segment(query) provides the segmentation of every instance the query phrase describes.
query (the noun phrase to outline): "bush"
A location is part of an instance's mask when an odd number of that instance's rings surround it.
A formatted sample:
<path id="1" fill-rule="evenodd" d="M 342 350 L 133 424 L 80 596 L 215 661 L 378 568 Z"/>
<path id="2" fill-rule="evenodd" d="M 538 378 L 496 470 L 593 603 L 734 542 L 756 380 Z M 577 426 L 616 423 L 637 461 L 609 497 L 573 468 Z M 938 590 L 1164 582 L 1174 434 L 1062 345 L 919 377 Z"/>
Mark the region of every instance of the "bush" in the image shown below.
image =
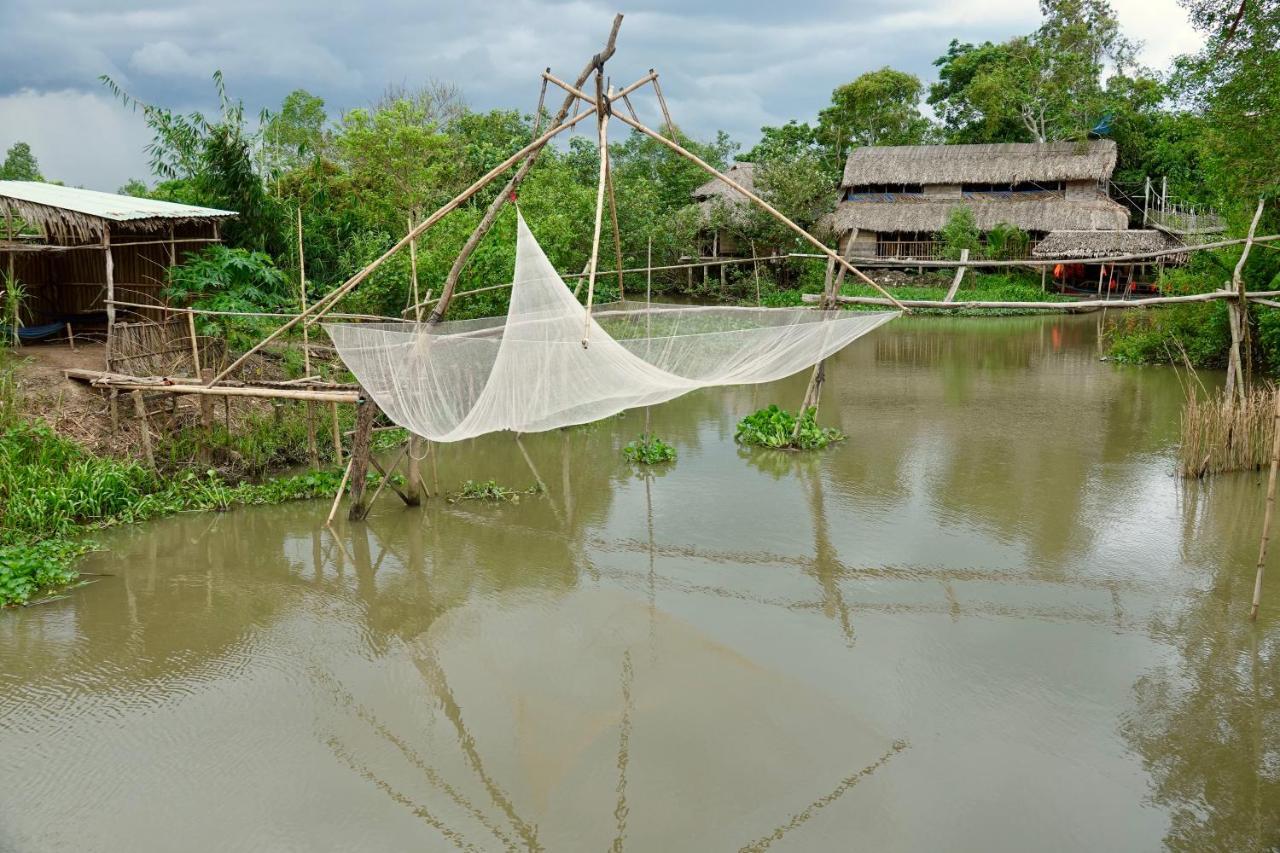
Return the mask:
<path id="1" fill-rule="evenodd" d="M 965 248 L 975 255 L 980 246 L 980 233 L 976 225 L 974 214 L 970 208 L 962 205 L 952 209 L 945 224 L 938 235 L 942 245 L 942 253 L 945 258 L 958 259 Z"/>
<path id="2" fill-rule="evenodd" d="M 678 455 L 675 448 L 658 437 L 643 433 L 638 439 L 630 442 L 623 449 L 623 454 L 628 461 L 639 464 L 650 465 L 674 461 Z"/>
<path id="3" fill-rule="evenodd" d="M 816 422 L 816 408 L 812 407 L 806 410 L 800 420 L 800 429 L 796 431 L 796 415 L 773 404 L 744 418 L 737 425 L 735 440 L 743 444 L 773 448 L 820 449 L 833 442 L 844 440 L 847 436 L 838 429 L 819 427 Z"/>
<path id="4" fill-rule="evenodd" d="M 1006 223 L 997 223 L 987 234 L 987 255 L 992 259 L 1011 260 L 1021 259 L 1027 256 L 1030 240 L 1028 233 L 1017 227 Z"/>

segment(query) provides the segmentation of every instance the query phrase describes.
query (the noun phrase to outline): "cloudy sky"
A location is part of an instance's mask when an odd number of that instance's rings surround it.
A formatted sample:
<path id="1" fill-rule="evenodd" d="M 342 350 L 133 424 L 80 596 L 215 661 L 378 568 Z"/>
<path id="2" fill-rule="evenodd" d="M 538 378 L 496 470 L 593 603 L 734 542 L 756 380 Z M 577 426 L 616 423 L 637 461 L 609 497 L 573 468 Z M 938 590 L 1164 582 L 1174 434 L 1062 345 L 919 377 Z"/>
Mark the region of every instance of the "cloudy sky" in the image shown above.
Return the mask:
<path id="1" fill-rule="evenodd" d="M 761 125 L 814 117 L 835 87 L 865 71 L 889 65 L 932 79 L 932 62 L 951 40 L 998 40 L 1034 29 L 1040 19 L 1036 0 L 906 0 L 893 4 L 862 0 L 819 0 L 796 6 L 771 0 L 693 3 L 676 0 L 637 0 L 620 8 L 588 0 L 488 0 L 470 3 L 394 0 L 372 3 L 327 3 L 314 0 L 143 0 L 0 0 L 0 32 L 5 32 L 5 50 L 0 53 L 0 151 L 19 139 L 31 143 L 46 176 L 97 189 L 114 190 L 131 177 L 148 178 L 143 146 L 149 140 L 140 118 L 109 98 L 97 78 L 107 73 L 142 100 L 186 110 L 209 107 L 213 100 L 210 74 L 221 68 L 233 95 L 244 99 L 251 112 L 277 105 L 286 93 L 300 86 L 324 98 L 332 114 L 374 100 L 390 82 L 410 85 L 429 77 L 457 83 L 473 108 L 509 107 L 532 111 L 543 66 L 573 76 L 602 43 L 615 10 L 627 14 L 609 72 L 614 82 L 630 81 L 655 66 L 676 122 L 696 136 L 724 129 L 746 146 L 753 142 Z M 1143 62 L 1156 69 L 1200 44 L 1175 0 L 1112 0 L 1128 34 L 1144 43 Z M 642 116 L 656 123 L 656 105 L 646 96 L 635 103 Z"/>

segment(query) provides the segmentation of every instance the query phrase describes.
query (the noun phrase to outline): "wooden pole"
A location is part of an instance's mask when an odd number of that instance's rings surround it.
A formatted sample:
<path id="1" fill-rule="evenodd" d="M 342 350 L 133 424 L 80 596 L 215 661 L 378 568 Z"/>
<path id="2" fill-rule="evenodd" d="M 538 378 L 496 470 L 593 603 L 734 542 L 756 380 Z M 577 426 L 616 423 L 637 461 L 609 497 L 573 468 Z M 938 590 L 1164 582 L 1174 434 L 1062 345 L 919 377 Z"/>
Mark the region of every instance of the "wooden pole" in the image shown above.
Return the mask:
<path id="1" fill-rule="evenodd" d="M 421 301 L 419 297 L 419 284 L 417 258 L 416 238 L 411 240 L 409 244 L 413 303 L 415 308 L 415 319 L 417 323 L 422 323 L 421 310 Z M 412 230 L 413 214 L 409 218 L 409 229 Z"/>
<path id="2" fill-rule="evenodd" d="M 756 251 L 753 240 L 749 244 L 752 256 L 753 272 L 755 287 L 757 307 L 761 307 L 761 291 L 759 269 L 759 264 L 756 258 Z M 843 267 L 840 272 L 843 274 Z"/>
<path id="3" fill-rule="evenodd" d="M 589 264 L 588 284 L 582 343 L 584 350 L 588 345 L 588 336 L 590 325 L 590 313 L 592 308 L 598 258 L 608 166 L 607 145 L 607 128 L 609 114 L 604 107 L 603 73 L 597 70 L 596 79 L 598 122 L 598 141 L 600 157 L 599 172 L 594 222 L 592 249 Z"/>
<path id="4" fill-rule="evenodd" d="M 585 110 L 569 120 L 553 128 L 496 166 L 414 228 L 411 232 L 337 288 L 285 323 L 233 361 L 213 377 L 213 383 L 221 380 L 241 366 L 248 358 L 304 320 L 314 322 L 364 281 L 387 260 L 478 192 L 507 170 L 529 152 L 543 145 L 553 137 L 595 114 L 596 110 Z M 438 304 L 436 314 L 441 310 Z"/>
<path id="5" fill-rule="evenodd" d="M 436 324 L 442 319 L 452 298 L 463 268 L 493 224 L 502 208 L 526 177 L 544 146 L 538 144 L 521 153 L 524 159 L 514 175 L 496 195 L 452 265 L 441 292 L 441 299 L 427 321 Z M 576 80 L 579 87 L 585 84 L 593 71 L 599 71 L 616 50 L 615 43 L 623 18 L 623 14 L 617 14 L 614 19 L 604 49 L 590 59 Z M 561 124 L 569 114 L 574 100 L 571 95 L 566 97 L 560 108 L 550 122 L 553 127 Z"/>
<path id="6" fill-rule="evenodd" d="M 300 204 L 296 212 L 296 223 L 299 269 L 299 287 L 300 309 L 305 312 L 307 308 L 304 243 L 302 214 Z M 314 401 L 307 400 L 305 404 L 308 456 L 312 469 L 320 469 L 319 461 Z M 312 376 L 310 354 L 309 330 L 306 324 L 302 324 L 304 376 Z"/>
<path id="7" fill-rule="evenodd" d="M 192 376 L 198 379 L 201 374 L 201 367 L 198 341 L 193 313 L 187 313 L 187 322 L 190 341 L 192 361 L 193 367 L 192 372 Z"/>
<path id="8" fill-rule="evenodd" d="M 331 526 L 341 502 L 342 495 L 348 483 L 354 460 L 349 461 L 346 467 L 326 521 L 326 526 Z"/>
<path id="9" fill-rule="evenodd" d="M 107 337 L 105 350 L 107 371 L 112 369 L 112 359 L 115 329 L 114 282 L 114 265 L 110 239 L 110 224 L 104 221 L 103 226 L 102 244 L 104 252 L 106 293 L 107 301 Z"/>
<path id="10" fill-rule="evenodd" d="M 423 444 L 423 439 L 415 434 L 411 434 L 408 445 L 408 453 L 406 487 L 404 496 L 406 504 L 413 506 L 420 505 L 422 493 L 422 478 L 421 463 L 424 459 L 426 454 L 422 452 Z"/>
<path id="11" fill-rule="evenodd" d="M 139 425 L 141 446 L 146 463 L 153 473 L 157 472 L 156 467 L 142 390 L 134 390 L 131 394 L 133 401 L 135 416 Z"/>
<path id="12" fill-rule="evenodd" d="M 647 240 L 646 269 L 646 308 L 649 309 L 651 302 L 652 278 L 652 236 L 650 235 Z"/>
<path id="13" fill-rule="evenodd" d="M 901 304 L 911 308 L 946 309 L 950 310 L 1015 308 L 1053 311 L 1065 313 L 1077 313 L 1104 308 L 1118 309 L 1147 307 L 1156 305 L 1207 302 L 1223 299 L 1235 300 L 1235 294 L 1224 289 L 1206 293 L 1112 301 L 1100 299 L 1056 302 L 1030 301 L 988 301 L 968 300 L 949 303 L 938 300 L 902 300 Z M 841 304 L 892 306 L 896 304 L 884 298 L 835 295 L 835 300 Z M 801 299 L 806 303 L 821 303 L 821 295 L 805 294 Z M 1250 294 L 1250 301 L 1258 301 L 1260 294 Z"/>
<path id="14" fill-rule="evenodd" d="M 356 429 L 352 439 L 351 462 L 351 496 L 352 502 L 347 519 L 354 521 L 361 520 L 367 515 L 368 507 L 365 501 L 365 495 L 371 450 L 371 438 L 373 422 L 377 412 L 377 408 L 373 401 L 362 394 L 362 400 L 357 406 Z"/>
<path id="15" fill-rule="evenodd" d="M 601 151 L 605 161 L 605 178 L 609 201 L 613 239 L 615 251 L 615 268 L 617 272 L 617 281 L 619 296 L 619 300 L 625 300 L 625 292 L 623 268 L 623 257 L 615 193 L 612 179 L 609 153 L 607 147 Z M 614 89 L 610 85 L 608 94 L 612 98 Z"/>
<path id="16" fill-rule="evenodd" d="M 342 444 L 342 439 L 339 421 L 337 402 L 330 402 L 332 440 L 334 452 L 334 462 L 340 463 L 343 455 Z"/>
<path id="17" fill-rule="evenodd" d="M 15 288 L 16 281 L 15 268 L 15 252 L 11 247 L 7 254 L 7 277 L 5 286 L 6 290 Z M 13 324 L 12 331 L 13 347 L 18 348 L 22 347 L 19 332 L 20 324 L 20 306 L 17 299 L 12 299 L 15 309 L 15 315 L 12 319 Z M 8 242 L 12 244 L 14 239 L 13 215 L 11 209 L 6 207 L 6 234 Z"/>
<path id="18" fill-rule="evenodd" d="M 886 290 L 779 211 L 766 201 L 676 142 L 665 137 L 622 113 L 617 113 L 616 118 L 636 130 L 656 140 L 697 165 L 710 175 L 718 178 L 767 212 L 829 258 L 833 259 L 895 304 L 900 310 L 907 311 L 906 307 Z M 580 90 L 551 75 L 547 75 L 550 81 L 573 93 L 585 101 L 591 102 L 591 98 Z"/>
<path id="19" fill-rule="evenodd" d="M 1260 606 L 1265 564 L 1269 542 L 1270 532 L 1274 509 L 1277 483 L 1277 473 L 1280 468 L 1280 387 L 1273 390 L 1274 403 L 1273 420 L 1273 436 L 1272 451 L 1259 553 L 1256 569 L 1256 575 L 1249 620 L 1256 621 Z"/>
<path id="20" fill-rule="evenodd" d="M 1241 255 L 1233 271 L 1231 284 L 1237 298 L 1229 305 L 1232 338 L 1227 381 L 1227 393 L 1230 397 L 1234 388 L 1236 399 L 1243 403 L 1250 377 L 1248 368 L 1249 334 L 1246 287 L 1243 277 L 1243 271 L 1251 251 L 1257 227 L 1264 209 L 1265 199 L 1260 197 L 1249 228 Z"/>
<path id="21" fill-rule="evenodd" d="M 664 120 L 671 142 L 678 142 L 676 130 L 671 118 L 666 102 L 661 90 L 657 75 L 653 68 L 649 70 L 653 77 L 653 86 Z"/>
<path id="22" fill-rule="evenodd" d="M 960 264 L 957 268 L 953 281 L 949 290 L 944 299 L 944 302 L 952 302 L 955 298 L 966 270 L 966 263 L 968 259 L 970 250 L 966 248 L 961 249 Z"/>

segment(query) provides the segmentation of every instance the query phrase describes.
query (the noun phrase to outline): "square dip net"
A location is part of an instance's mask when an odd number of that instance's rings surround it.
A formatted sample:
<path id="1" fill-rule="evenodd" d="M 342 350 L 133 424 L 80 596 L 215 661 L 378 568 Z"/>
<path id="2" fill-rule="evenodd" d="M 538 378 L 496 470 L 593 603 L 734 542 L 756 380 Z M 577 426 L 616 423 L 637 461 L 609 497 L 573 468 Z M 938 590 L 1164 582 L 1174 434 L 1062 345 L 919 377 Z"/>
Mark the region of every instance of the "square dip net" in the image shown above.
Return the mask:
<path id="1" fill-rule="evenodd" d="M 451 442 L 503 430 L 527 433 L 594 421 L 630 408 L 658 404 L 702 387 L 770 382 L 812 366 L 900 313 L 721 307 L 693 307 L 624 302 L 600 305 L 590 312 L 578 302 L 549 261 L 519 215 L 517 253 L 510 304 L 507 316 L 429 325 L 416 323 L 324 324 L 340 355 L 370 397 L 393 422 L 432 441 Z"/>

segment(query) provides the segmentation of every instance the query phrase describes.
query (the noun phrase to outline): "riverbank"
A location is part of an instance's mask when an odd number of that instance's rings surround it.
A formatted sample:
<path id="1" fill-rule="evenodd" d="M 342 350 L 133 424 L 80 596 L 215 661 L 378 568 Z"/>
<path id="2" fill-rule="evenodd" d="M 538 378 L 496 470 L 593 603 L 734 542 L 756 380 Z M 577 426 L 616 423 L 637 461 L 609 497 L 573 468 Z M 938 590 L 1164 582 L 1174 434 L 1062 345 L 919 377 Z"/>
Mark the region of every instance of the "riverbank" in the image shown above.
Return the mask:
<path id="1" fill-rule="evenodd" d="M 194 437 L 193 426 L 176 410 L 164 413 L 169 428 L 156 433 L 156 471 L 132 457 L 138 445 L 136 421 L 112 417 L 102 394 L 63 379 L 60 371 L 74 362 L 93 358 L 95 353 L 43 346 L 28 353 L 0 352 L 0 606 L 37 602 L 79 581 L 76 560 L 94 548 L 93 530 L 190 511 L 224 511 L 238 505 L 269 504 L 334 494 L 342 475 L 330 447 L 315 471 L 283 475 L 307 459 L 305 414 L 247 402 L 201 443 Z"/>

